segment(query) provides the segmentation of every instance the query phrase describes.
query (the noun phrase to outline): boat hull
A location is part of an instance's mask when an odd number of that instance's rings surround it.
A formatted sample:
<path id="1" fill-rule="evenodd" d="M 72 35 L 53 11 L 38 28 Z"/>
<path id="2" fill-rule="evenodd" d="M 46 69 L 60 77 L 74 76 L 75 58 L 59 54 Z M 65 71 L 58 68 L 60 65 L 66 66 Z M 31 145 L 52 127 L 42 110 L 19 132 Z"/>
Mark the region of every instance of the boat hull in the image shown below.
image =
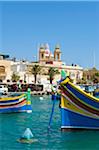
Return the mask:
<path id="1" fill-rule="evenodd" d="M 69 110 L 62 108 L 61 111 L 61 119 L 62 117 L 61 121 L 62 119 L 61 126 L 61 130 L 64 130 L 62 131 L 66 130 L 71 129 L 69 130 L 73 130 L 77 129 L 75 130 L 84 129 L 99 130 L 99 119 L 93 118 L 79 114 Z"/>
<path id="2" fill-rule="evenodd" d="M 61 128 L 62 130 L 66 130 L 71 129 L 71 130 L 80 129 L 84 129 L 99 130 L 99 99 L 92 96 L 93 95 L 88 94 L 82 90 L 78 88 L 73 84 L 70 82 L 68 78 L 66 79 L 68 80 L 62 81 L 64 82 L 60 84 L 61 86 L 61 108 L 60 106 L 61 112 Z"/>
<path id="3" fill-rule="evenodd" d="M 27 100 L 27 98 L 26 94 L 22 94 L 18 96 L 6 97 L 0 98 L 0 113 L 5 113 L 20 112 L 24 112 L 31 111 L 32 110 L 31 105 Z"/>

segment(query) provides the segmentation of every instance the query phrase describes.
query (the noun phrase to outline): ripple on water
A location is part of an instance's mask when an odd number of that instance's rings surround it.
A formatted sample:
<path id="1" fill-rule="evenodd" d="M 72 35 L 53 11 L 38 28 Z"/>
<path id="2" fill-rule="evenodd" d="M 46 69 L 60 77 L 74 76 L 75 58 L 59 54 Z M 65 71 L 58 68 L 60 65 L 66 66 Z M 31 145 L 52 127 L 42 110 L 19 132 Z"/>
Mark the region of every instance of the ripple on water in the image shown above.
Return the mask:
<path id="1" fill-rule="evenodd" d="M 98 140 L 99 138 L 99 132 L 94 131 L 72 132 L 68 132 L 62 133 L 60 130 L 61 119 L 60 118 L 60 111 L 58 105 L 59 105 L 58 102 L 56 102 L 55 109 L 52 122 L 50 131 L 47 130 L 49 120 L 52 106 L 52 101 L 51 101 L 49 96 L 44 98 L 43 100 L 40 100 L 38 96 L 33 96 L 32 99 L 32 104 L 33 112 L 29 114 L 27 113 L 22 113 L 4 114 L 0 114 L 0 150 L 30 150 L 35 149 L 39 150 L 44 149 L 53 149 L 58 150 L 56 149 L 65 150 L 98 150 L 99 148 Z M 27 127 L 28 127 L 32 130 L 35 139 L 39 139 L 37 140 L 39 141 L 31 144 L 24 144 L 17 142 L 17 138 L 18 140 Z"/>

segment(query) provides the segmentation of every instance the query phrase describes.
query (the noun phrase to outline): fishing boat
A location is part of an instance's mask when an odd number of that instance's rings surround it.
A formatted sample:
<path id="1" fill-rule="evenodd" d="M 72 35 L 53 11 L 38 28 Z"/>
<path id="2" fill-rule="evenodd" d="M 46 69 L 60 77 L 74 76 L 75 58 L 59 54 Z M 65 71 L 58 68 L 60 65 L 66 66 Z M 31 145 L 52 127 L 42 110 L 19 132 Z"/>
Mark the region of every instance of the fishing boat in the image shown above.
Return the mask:
<path id="1" fill-rule="evenodd" d="M 69 129 L 67 130 L 82 129 L 95 129 L 99 130 L 99 98 L 94 97 L 94 96 L 89 93 L 87 93 L 72 83 L 68 77 L 67 76 L 64 80 L 60 81 L 61 95 L 61 103 L 60 107 L 61 111 L 61 128 L 63 131 Z"/>
<path id="2" fill-rule="evenodd" d="M 11 95 L 1 95 L 0 98 L 0 113 L 4 113 L 19 112 L 31 112 L 32 111 L 31 104 L 30 100 L 27 98 L 27 94 L 15 94 Z"/>
<path id="3" fill-rule="evenodd" d="M 97 88 L 96 90 L 95 88 L 94 95 L 94 96 L 99 98 L 99 88 Z"/>

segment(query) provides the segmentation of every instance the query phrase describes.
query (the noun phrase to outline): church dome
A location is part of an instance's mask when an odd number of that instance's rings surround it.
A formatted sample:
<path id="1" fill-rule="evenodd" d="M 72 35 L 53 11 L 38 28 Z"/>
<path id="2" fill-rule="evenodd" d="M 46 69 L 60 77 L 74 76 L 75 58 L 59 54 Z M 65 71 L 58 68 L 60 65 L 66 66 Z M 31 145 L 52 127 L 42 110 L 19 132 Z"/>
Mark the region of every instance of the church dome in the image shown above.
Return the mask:
<path id="1" fill-rule="evenodd" d="M 46 49 L 45 52 L 45 56 L 49 56 L 50 54 L 50 50 Z"/>
<path id="2" fill-rule="evenodd" d="M 48 56 L 50 55 L 50 51 L 48 43 L 47 42 L 44 46 L 45 51 L 45 55 Z"/>

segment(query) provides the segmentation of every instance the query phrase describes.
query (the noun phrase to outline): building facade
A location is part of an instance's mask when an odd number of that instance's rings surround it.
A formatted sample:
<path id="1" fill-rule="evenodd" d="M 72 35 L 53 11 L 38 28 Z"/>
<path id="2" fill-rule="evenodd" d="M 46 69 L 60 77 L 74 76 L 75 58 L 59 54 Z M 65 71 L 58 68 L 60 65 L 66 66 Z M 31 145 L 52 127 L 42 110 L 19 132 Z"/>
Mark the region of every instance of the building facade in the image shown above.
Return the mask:
<path id="1" fill-rule="evenodd" d="M 14 73 L 20 76 L 20 80 L 23 82 L 29 81 L 28 80 L 28 78 L 26 73 L 27 71 L 27 67 L 29 63 L 28 61 L 14 61 L 16 62 L 12 61 L 11 65 L 11 69 L 12 75 Z"/>
<path id="2" fill-rule="evenodd" d="M 47 81 L 49 77 L 48 75 L 48 71 L 50 67 L 56 68 L 60 73 L 62 69 L 63 69 L 68 73 L 75 84 L 76 82 L 76 81 L 82 78 L 83 74 L 83 68 L 78 65 L 67 65 L 61 61 L 61 55 L 62 53 L 59 45 L 56 45 L 53 54 L 51 51 L 48 44 L 41 44 L 39 48 L 39 59 L 37 63 L 36 64 L 40 65 L 41 69 L 42 67 L 42 72 L 39 76 L 38 74 L 37 80 L 43 83 Z M 35 66 L 35 62 L 31 63 L 27 61 L 19 61 L 8 59 L 8 55 L 0 55 L 0 80 L 4 82 L 8 82 L 6 81 L 9 80 L 11 81 L 12 75 L 14 73 L 20 76 L 20 80 L 24 81 L 22 82 L 26 81 L 26 83 L 33 83 L 34 81 L 34 77 L 28 70 L 33 67 L 34 64 Z M 59 73 L 58 75 L 56 75 L 54 80 L 56 81 L 60 79 L 61 77 Z"/>
<path id="3" fill-rule="evenodd" d="M 59 45 L 56 45 L 54 51 L 54 53 L 51 52 L 48 44 L 41 44 L 41 46 L 39 48 L 39 63 L 41 67 L 42 65 L 42 68 L 45 68 L 45 73 L 50 67 L 54 67 L 57 68 L 61 73 L 62 68 L 63 69 L 68 73 L 66 74 L 69 74 L 71 78 L 74 82 L 75 84 L 76 82 L 76 81 L 82 78 L 83 74 L 83 68 L 78 65 L 72 65 L 74 64 L 70 65 L 66 65 L 62 62 L 61 57 L 61 53 L 62 53 Z M 60 75 L 58 75 L 57 78 L 60 78 Z"/>
<path id="4" fill-rule="evenodd" d="M 27 80 L 28 83 L 28 76 L 26 75 L 27 67 L 27 66 L 29 62 L 25 61 L 17 61 L 14 59 L 15 60 L 11 59 L 8 59 L 8 57 L 5 57 L 9 55 L 0 55 L 0 82 L 6 83 L 8 82 L 12 82 L 12 77 L 13 73 L 19 76 L 20 76 L 20 80 L 25 81 Z"/>
<path id="5" fill-rule="evenodd" d="M 0 82 L 7 82 L 5 81 L 10 80 L 11 76 L 11 61 L 7 59 L 10 57 L 7 55 L 1 55 L 0 53 Z"/>
<path id="6" fill-rule="evenodd" d="M 41 44 L 41 46 L 39 48 L 39 63 L 42 64 L 53 64 L 51 65 L 58 64 L 58 65 L 62 64 L 61 57 L 61 52 L 59 44 L 58 46 L 57 44 L 54 50 L 54 54 L 51 52 L 48 44 Z"/>

